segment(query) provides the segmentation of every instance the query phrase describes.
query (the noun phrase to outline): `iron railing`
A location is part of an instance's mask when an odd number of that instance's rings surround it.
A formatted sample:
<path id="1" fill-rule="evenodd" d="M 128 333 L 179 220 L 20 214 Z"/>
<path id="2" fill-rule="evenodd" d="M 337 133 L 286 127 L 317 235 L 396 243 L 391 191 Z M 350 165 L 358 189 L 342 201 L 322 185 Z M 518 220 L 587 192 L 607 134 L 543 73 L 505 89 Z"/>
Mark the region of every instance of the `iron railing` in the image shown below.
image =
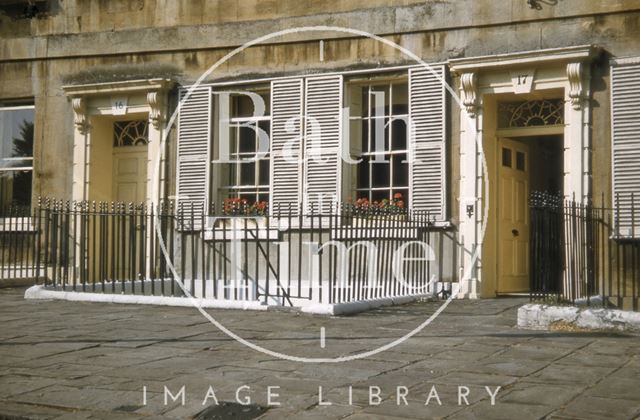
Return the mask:
<path id="1" fill-rule="evenodd" d="M 451 290 L 451 282 L 457 281 L 458 249 L 454 232 L 436 227 L 429 213 L 396 208 L 385 209 L 347 205 L 335 206 L 323 214 L 312 207 L 302 211 L 296 206 L 247 211 L 241 208 L 202 211 L 193 204 L 182 204 L 177 208 L 170 202 L 152 206 L 117 203 L 97 203 L 42 200 L 29 217 L 18 222 L 30 227 L 28 234 L 15 231 L 7 237 L 8 248 L 24 266 L 24 273 L 48 288 L 68 291 L 165 296 L 193 296 L 199 298 L 233 300 L 257 300 L 266 304 L 299 306 L 306 302 L 333 303 L 434 293 Z M 0 263 L 4 268 L 12 259 L 2 255 Z M 12 248 L 19 236 L 24 246 Z"/>
<path id="2" fill-rule="evenodd" d="M 14 281 L 25 281 L 34 278 L 35 274 L 34 270 L 37 253 L 38 231 L 34 222 L 35 218 L 30 208 L 23 206 L 3 206 L 0 210 L 0 280 L 5 284 L 19 284 Z"/>
<path id="3" fill-rule="evenodd" d="M 531 299 L 536 300 L 556 300 L 625 309 L 639 310 L 640 276 L 640 238 L 621 230 L 619 220 L 625 220 L 620 209 L 607 207 L 603 198 L 600 205 L 585 204 L 542 193 L 533 193 L 530 203 L 531 228 L 530 261 Z M 635 196 L 625 197 L 630 206 L 626 214 L 635 215 Z M 619 202 L 624 199 L 618 195 L 613 202 Z"/>

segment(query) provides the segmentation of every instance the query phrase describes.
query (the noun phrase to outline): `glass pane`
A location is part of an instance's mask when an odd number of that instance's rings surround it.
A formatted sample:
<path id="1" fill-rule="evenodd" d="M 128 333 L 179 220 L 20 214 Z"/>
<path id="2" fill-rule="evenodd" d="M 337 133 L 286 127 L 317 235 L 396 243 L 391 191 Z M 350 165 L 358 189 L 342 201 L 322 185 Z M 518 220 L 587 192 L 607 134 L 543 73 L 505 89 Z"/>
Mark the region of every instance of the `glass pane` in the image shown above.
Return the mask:
<path id="1" fill-rule="evenodd" d="M 232 164 L 225 164 L 223 168 L 223 170 L 226 175 L 226 186 L 230 186 L 237 185 L 236 165 Z"/>
<path id="2" fill-rule="evenodd" d="M 33 155 L 34 123 L 34 110 L 31 108 L 27 109 L 0 109 L 0 167 L 5 168 L 25 166 L 31 166 L 31 162 L 11 159 L 14 158 L 26 157 L 31 158 Z"/>
<path id="3" fill-rule="evenodd" d="M 388 123 L 390 119 L 385 118 L 383 119 L 371 119 L 371 125 L 372 133 L 370 141 L 370 152 L 381 152 L 389 150 L 389 132 L 390 132 Z M 379 138 L 376 136 L 380 136 Z"/>
<path id="4" fill-rule="evenodd" d="M 270 179 L 269 172 L 269 160 L 264 159 L 259 161 L 259 185 L 269 185 L 269 177 Z"/>
<path id="5" fill-rule="evenodd" d="M 388 105 L 390 101 L 389 94 L 389 85 L 380 85 L 378 86 L 371 86 L 370 93 L 370 101 L 369 105 L 371 117 L 382 116 L 388 115 Z"/>
<path id="6" fill-rule="evenodd" d="M 364 157 L 361 163 L 358 164 L 358 169 L 357 188 L 369 189 L 369 157 Z"/>
<path id="7" fill-rule="evenodd" d="M 252 100 L 249 96 L 245 95 L 232 95 L 231 118 L 241 118 L 252 117 L 254 110 L 254 108 Z"/>
<path id="8" fill-rule="evenodd" d="M 502 165 L 506 167 L 512 167 L 512 154 L 511 149 L 506 148 L 502 148 Z"/>
<path id="9" fill-rule="evenodd" d="M 269 195 L 267 193 L 263 193 L 258 195 L 258 200 L 262 202 L 269 202 Z"/>
<path id="10" fill-rule="evenodd" d="M 407 132 L 406 121 L 398 119 L 394 119 L 392 122 L 392 150 L 407 150 Z"/>
<path id="11" fill-rule="evenodd" d="M 239 146 L 239 153 L 254 153 L 256 150 L 256 134 L 255 130 L 251 127 L 243 126 L 239 128 L 240 133 Z"/>
<path id="12" fill-rule="evenodd" d="M 372 164 L 372 187 L 390 187 L 390 162 L 382 162 L 376 163 L 375 160 Z M 389 156 L 384 156 L 387 161 L 389 160 Z"/>
<path id="13" fill-rule="evenodd" d="M 248 163 L 243 163 L 239 164 L 240 166 L 240 185 L 256 185 L 255 172 L 255 168 L 256 162 L 250 162 Z"/>
<path id="14" fill-rule="evenodd" d="M 368 152 L 368 131 L 369 120 L 352 120 L 352 132 L 355 139 L 360 138 L 360 142 L 361 152 Z"/>
<path id="15" fill-rule="evenodd" d="M 392 156 L 393 162 L 393 185 L 396 187 L 408 187 L 408 180 L 409 166 L 407 162 L 406 163 L 407 158 L 405 154 L 400 154 Z"/>
<path id="16" fill-rule="evenodd" d="M 372 196 L 371 200 L 374 202 L 378 202 L 384 199 L 389 199 L 390 197 L 390 191 L 388 190 L 375 190 L 377 191 L 372 191 Z"/>
<path id="17" fill-rule="evenodd" d="M 29 207 L 31 203 L 32 183 L 32 171 L 28 170 L 29 171 L 6 171 L 0 173 L 0 205 L 3 211 L 8 209 L 11 206 L 16 207 Z"/>
<path id="18" fill-rule="evenodd" d="M 516 169 L 519 170 L 524 171 L 525 169 L 525 155 L 523 152 L 517 151 L 516 154 Z"/>
<path id="19" fill-rule="evenodd" d="M 408 114 L 408 89 L 406 83 L 400 83 L 398 84 L 393 84 L 392 89 L 392 111 L 393 115 L 404 115 Z"/>

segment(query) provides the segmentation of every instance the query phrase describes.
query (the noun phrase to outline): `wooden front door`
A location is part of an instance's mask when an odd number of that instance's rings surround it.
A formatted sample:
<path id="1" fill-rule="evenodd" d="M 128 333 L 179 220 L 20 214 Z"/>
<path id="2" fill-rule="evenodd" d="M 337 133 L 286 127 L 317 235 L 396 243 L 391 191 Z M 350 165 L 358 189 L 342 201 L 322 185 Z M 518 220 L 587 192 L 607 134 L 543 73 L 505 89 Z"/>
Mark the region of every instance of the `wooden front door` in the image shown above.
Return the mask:
<path id="1" fill-rule="evenodd" d="M 118 202 L 135 203 L 143 203 L 146 199 L 147 169 L 147 145 L 134 146 L 114 147 L 113 158 L 113 200 Z"/>
<path id="2" fill-rule="evenodd" d="M 512 293 L 527 292 L 529 288 L 529 215 L 528 207 L 529 189 L 529 146 L 523 142 L 503 138 L 498 140 L 498 210 L 497 293 Z"/>

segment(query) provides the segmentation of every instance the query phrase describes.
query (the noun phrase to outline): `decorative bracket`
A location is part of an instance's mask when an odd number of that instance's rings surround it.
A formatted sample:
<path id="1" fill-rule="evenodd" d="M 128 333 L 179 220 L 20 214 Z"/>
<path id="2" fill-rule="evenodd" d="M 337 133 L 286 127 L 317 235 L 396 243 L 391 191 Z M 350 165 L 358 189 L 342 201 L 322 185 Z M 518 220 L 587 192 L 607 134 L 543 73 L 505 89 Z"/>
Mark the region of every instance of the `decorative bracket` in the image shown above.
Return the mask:
<path id="1" fill-rule="evenodd" d="M 166 118 L 165 105 L 165 101 L 166 93 L 162 91 L 151 91 L 147 93 L 147 100 L 149 104 L 150 108 L 149 119 L 151 123 L 156 130 L 160 129 Z"/>
<path id="2" fill-rule="evenodd" d="M 475 117 L 477 113 L 477 96 L 476 92 L 477 88 L 477 73 L 463 73 L 461 76 L 461 82 L 463 94 L 462 102 L 467 112 L 471 118 Z"/>
<path id="3" fill-rule="evenodd" d="M 84 135 L 88 133 L 91 128 L 87 118 L 86 111 L 86 103 L 84 97 L 73 97 L 72 100 L 72 107 L 74 111 L 74 122 L 76 127 L 80 133 Z"/>
<path id="4" fill-rule="evenodd" d="M 579 62 L 574 63 L 567 64 L 567 75 L 569 83 L 569 90 L 568 95 L 573 109 L 580 110 L 582 106 L 582 101 L 586 96 L 584 91 L 585 87 L 583 81 L 583 63 Z"/>

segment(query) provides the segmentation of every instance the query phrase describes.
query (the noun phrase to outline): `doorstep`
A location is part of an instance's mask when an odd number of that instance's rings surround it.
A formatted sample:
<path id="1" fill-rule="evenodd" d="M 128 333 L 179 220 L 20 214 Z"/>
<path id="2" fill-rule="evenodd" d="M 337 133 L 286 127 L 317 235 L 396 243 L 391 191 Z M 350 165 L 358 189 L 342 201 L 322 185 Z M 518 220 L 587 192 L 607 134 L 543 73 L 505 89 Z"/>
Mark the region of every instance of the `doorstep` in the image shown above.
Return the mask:
<path id="1" fill-rule="evenodd" d="M 526 304 L 518 309 L 517 318 L 518 328 L 538 330 L 554 330 L 563 329 L 570 330 L 574 329 L 583 330 L 612 330 L 616 331 L 640 333 L 640 313 L 636 312 L 613 309 L 595 308 L 585 308 L 574 306 L 559 306 L 540 304 Z"/>

